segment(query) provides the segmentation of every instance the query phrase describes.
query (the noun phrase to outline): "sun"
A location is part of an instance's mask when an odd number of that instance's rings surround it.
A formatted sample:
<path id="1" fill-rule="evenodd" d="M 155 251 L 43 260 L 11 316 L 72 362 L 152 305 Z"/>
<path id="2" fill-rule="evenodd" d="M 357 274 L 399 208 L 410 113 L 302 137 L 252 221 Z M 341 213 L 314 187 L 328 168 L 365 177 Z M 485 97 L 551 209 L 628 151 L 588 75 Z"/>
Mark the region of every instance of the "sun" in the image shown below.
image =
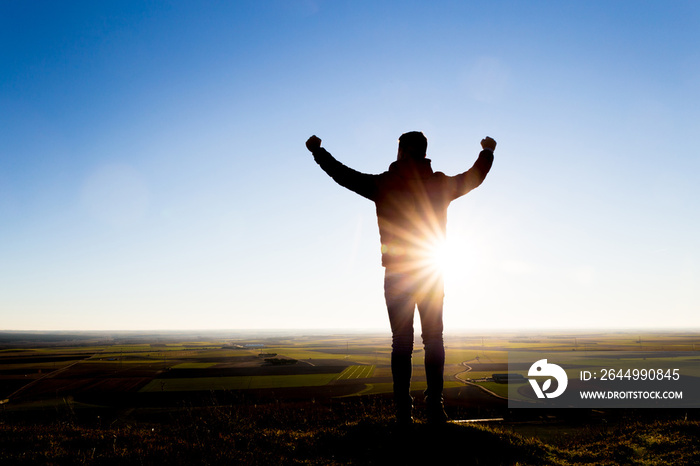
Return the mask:
<path id="1" fill-rule="evenodd" d="M 455 284 L 464 284 L 470 274 L 468 245 L 463 235 L 457 235 L 453 241 L 447 234 L 445 221 L 428 207 L 421 210 L 433 213 L 422 215 L 418 215 L 412 211 L 404 214 L 401 222 L 392 223 L 385 220 L 384 229 L 391 234 L 386 235 L 387 243 L 382 242 L 382 254 L 387 254 L 391 258 L 399 259 L 396 263 L 405 271 L 414 275 L 416 279 L 425 281 L 426 288 L 438 281 Z M 382 228 L 380 217 L 380 233 Z"/>
<path id="2" fill-rule="evenodd" d="M 469 273 L 468 261 L 465 259 L 468 254 L 466 245 L 462 242 L 443 237 L 438 238 L 430 238 L 425 240 L 425 255 L 424 264 L 425 268 L 435 274 L 440 274 L 446 281 L 453 282 L 462 282 Z"/>
<path id="3" fill-rule="evenodd" d="M 430 246 L 428 259 L 429 263 L 429 267 L 436 270 L 444 273 L 447 269 L 451 267 L 451 262 L 449 252 L 450 246 L 445 238 L 432 242 Z"/>

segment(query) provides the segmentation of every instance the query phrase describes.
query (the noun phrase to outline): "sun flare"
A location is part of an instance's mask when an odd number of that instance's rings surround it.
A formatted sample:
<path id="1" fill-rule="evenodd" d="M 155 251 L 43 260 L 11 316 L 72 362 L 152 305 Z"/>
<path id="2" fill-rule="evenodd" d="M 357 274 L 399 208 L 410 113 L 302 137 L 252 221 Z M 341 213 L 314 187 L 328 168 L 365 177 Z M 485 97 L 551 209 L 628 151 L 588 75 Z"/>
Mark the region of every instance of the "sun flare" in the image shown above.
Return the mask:
<path id="1" fill-rule="evenodd" d="M 464 283 L 470 271 L 469 262 L 466 258 L 468 254 L 466 245 L 458 241 L 443 238 L 426 240 L 424 267 L 433 274 L 441 274 L 446 282 L 459 283 Z"/>
<path id="2" fill-rule="evenodd" d="M 444 273 L 449 267 L 451 263 L 449 255 L 449 243 L 445 240 L 441 240 L 436 242 L 432 245 L 431 249 L 430 258 L 431 266 L 436 269 Z"/>

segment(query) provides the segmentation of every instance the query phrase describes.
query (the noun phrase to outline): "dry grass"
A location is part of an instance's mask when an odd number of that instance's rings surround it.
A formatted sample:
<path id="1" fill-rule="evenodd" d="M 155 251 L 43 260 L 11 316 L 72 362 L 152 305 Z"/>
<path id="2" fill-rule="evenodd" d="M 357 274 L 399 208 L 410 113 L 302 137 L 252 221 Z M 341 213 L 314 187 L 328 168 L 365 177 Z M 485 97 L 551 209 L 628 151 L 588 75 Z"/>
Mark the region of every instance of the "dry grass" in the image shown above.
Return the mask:
<path id="1" fill-rule="evenodd" d="M 32 421 L 11 420 L 5 415 L 0 422 L 0 464 L 176 464 L 417 464 L 423 462 L 430 464 L 526 465 L 621 464 L 698 464 L 700 460 L 700 424 L 696 421 L 621 421 L 613 428 L 596 431 L 581 429 L 563 437 L 546 439 L 517 434 L 507 425 L 463 425 L 430 426 L 420 421 L 410 428 L 401 428 L 393 423 L 390 402 L 380 396 L 329 402 L 241 403 L 230 406 L 190 407 L 157 411 L 132 411 L 107 419 L 80 415 L 69 411 L 58 413 L 54 420 Z"/>

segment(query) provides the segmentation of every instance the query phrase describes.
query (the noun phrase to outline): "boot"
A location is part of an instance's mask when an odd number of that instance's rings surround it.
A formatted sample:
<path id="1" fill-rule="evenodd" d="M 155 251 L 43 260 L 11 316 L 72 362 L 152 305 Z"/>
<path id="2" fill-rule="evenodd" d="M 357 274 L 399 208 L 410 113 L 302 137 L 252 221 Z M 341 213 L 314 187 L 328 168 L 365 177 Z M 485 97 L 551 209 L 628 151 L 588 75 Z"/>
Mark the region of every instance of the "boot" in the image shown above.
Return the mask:
<path id="1" fill-rule="evenodd" d="M 413 399 L 410 394 L 410 384 L 412 373 L 412 361 L 410 355 L 392 355 L 391 364 L 393 379 L 394 400 L 395 406 L 397 423 L 402 424 L 411 424 L 413 421 L 412 413 L 413 407 Z"/>
<path id="2" fill-rule="evenodd" d="M 443 380 L 444 370 L 444 349 L 441 338 L 437 344 L 426 344 L 425 368 L 427 385 L 426 395 L 427 417 L 428 422 L 432 424 L 443 424 L 447 422 L 448 418 L 444 410 L 443 401 L 443 388 L 444 384 Z"/>
<path id="3" fill-rule="evenodd" d="M 436 425 L 443 424 L 447 423 L 448 417 L 444 410 L 442 398 L 436 401 L 426 398 L 427 410 L 427 419 L 428 423 Z"/>
<path id="4" fill-rule="evenodd" d="M 413 415 L 412 417 L 413 407 L 412 398 L 409 397 L 409 400 L 405 400 L 401 401 L 397 400 L 395 403 L 395 415 L 396 423 L 401 426 L 404 426 L 413 424 Z"/>

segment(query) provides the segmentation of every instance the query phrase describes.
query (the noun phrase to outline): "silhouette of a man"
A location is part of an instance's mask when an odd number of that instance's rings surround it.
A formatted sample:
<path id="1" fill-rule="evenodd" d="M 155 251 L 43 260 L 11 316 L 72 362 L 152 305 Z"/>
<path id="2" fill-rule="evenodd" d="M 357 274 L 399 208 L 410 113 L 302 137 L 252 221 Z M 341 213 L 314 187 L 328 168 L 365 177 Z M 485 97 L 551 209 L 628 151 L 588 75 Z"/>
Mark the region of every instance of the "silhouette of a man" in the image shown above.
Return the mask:
<path id="1" fill-rule="evenodd" d="M 413 320 L 416 306 L 420 315 L 425 356 L 427 418 L 429 422 L 444 423 L 447 419 L 443 405 L 443 378 L 445 354 L 443 340 L 443 308 L 444 286 L 442 276 L 432 256 L 436 247 L 445 240 L 447 212 L 449 203 L 480 185 L 492 166 L 496 141 L 488 136 L 481 141 L 482 150 L 473 166 L 465 172 L 455 176 L 449 176 L 432 170 L 430 160 L 426 158 L 427 140 L 422 132 L 408 132 L 399 137 L 398 156 L 386 172 L 377 175 L 360 173 L 342 164 L 321 146 L 321 139 L 313 135 L 307 140 L 306 146 L 322 169 L 338 183 L 375 203 L 381 242 L 382 264 L 385 268 L 384 291 L 392 333 L 391 364 L 397 422 L 412 423 L 413 400 L 410 393 L 414 336 Z"/>

